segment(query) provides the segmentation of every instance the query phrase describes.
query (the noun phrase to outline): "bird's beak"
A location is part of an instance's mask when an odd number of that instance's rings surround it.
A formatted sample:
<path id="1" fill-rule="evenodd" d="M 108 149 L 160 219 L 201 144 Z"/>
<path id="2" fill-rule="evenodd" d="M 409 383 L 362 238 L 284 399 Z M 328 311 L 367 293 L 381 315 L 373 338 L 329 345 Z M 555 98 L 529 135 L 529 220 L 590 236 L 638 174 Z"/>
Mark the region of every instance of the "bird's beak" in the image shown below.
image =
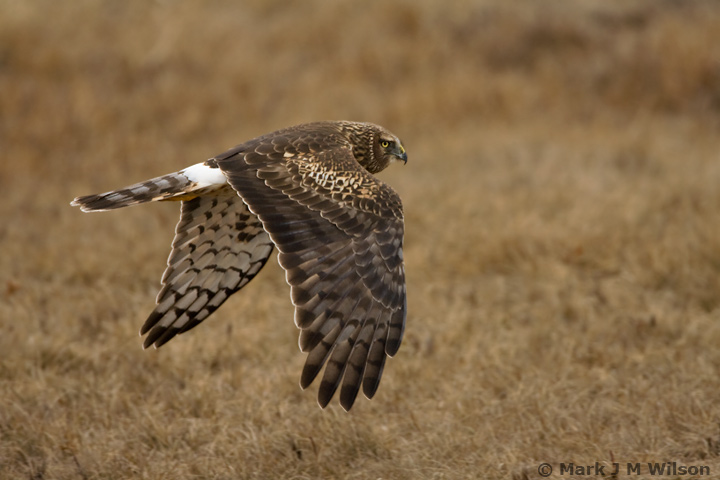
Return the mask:
<path id="1" fill-rule="evenodd" d="M 401 144 L 398 144 L 398 158 L 402 160 L 404 163 L 405 165 L 407 162 L 407 154 L 404 148 Z"/>

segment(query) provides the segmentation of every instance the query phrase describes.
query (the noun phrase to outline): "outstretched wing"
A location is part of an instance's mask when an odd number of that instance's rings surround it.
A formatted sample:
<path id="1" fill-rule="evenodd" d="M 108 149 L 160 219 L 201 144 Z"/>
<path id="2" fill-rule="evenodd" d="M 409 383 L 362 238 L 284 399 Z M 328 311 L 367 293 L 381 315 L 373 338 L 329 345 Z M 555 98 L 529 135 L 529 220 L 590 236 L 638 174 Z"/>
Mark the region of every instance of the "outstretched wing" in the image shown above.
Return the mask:
<path id="1" fill-rule="evenodd" d="M 285 270 L 295 308 L 295 323 L 301 330 L 299 344 L 302 351 L 308 353 L 300 384 L 306 389 L 326 363 L 318 395 L 319 406 L 325 407 L 341 383 L 340 402 L 345 410 L 350 410 L 362 383 L 363 393 L 370 399 L 378 387 L 386 357 L 397 353 L 402 337 L 406 314 L 406 298 L 402 246 L 404 228 L 401 203 L 397 194 L 388 186 L 371 175 L 355 161 L 349 145 L 338 144 L 328 149 L 316 142 L 303 141 L 296 149 L 290 137 L 274 136 L 240 146 L 213 159 L 222 170 L 229 182 L 258 217 L 280 252 L 279 263 Z"/>
<path id="2" fill-rule="evenodd" d="M 157 297 L 155 309 L 140 330 L 141 335 L 148 334 L 143 343 L 146 348 L 153 344 L 158 348 L 176 335 L 194 327 L 216 310 L 229 296 L 247 284 L 265 264 L 273 249 L 273 244 L 258 218 L 250 211 L 232 188 L 227 186 L 189 200 L 182 201 L 181 214 L 168 263 L 162 279 L 163 286 Z"/>

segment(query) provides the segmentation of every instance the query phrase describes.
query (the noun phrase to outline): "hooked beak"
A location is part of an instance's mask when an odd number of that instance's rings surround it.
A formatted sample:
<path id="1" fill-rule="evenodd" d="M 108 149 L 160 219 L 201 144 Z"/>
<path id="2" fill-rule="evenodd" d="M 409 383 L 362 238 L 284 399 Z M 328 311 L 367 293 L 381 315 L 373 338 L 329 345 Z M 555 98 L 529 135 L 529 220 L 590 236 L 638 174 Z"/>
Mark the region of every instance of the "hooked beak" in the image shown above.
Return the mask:
<path id="1" fill-rule="evenodd" d="M 398 152 L 396 155 L 398 158 L 404 162 L 404 164 L 407 164 L 407 154 L 404 148 L 401 144 L 398 143 Z"/>

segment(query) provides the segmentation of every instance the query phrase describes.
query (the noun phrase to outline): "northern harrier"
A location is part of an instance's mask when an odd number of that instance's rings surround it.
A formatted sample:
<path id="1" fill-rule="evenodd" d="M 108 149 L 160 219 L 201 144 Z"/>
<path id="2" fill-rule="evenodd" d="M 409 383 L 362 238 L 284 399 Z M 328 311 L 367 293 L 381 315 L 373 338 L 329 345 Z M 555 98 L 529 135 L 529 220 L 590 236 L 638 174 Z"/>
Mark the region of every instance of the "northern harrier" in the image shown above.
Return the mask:
<path id="1" fill-rule="evenodd" d="M 406 315 L 406 293 L 403 259 L 403 216 L 400 198 L 393 189 L 373 176 L 398 159 L 407 162 L 405 150 L 397 137 L 378 125 L 342 121 L 309 123 L 280 130 L 243 143 L 200 164 L 115 191 L 76 198 L 71 204 L 85 211 L 104 211 L 152 201 L 181 201 L 181 214 L 155 307 L 139 332 L 145 336 L 143 347 L 159 347 L 176 335 L 195 327 L 258 273 L 277 245 L 279 263 L 285 271 L 295 309 L 294 320 L 300 331 L 299 344 L 301 351 L 308 353 L 299 385 L 308 387 L 326 363 L 317 403 L 324 409 L 341 383 L 340 402 L 345 411 L 351 408 L 362 383 L 364 395 L 370 399 L 376 392 L 387 356 L 393 356 L 400 346 Z"/>

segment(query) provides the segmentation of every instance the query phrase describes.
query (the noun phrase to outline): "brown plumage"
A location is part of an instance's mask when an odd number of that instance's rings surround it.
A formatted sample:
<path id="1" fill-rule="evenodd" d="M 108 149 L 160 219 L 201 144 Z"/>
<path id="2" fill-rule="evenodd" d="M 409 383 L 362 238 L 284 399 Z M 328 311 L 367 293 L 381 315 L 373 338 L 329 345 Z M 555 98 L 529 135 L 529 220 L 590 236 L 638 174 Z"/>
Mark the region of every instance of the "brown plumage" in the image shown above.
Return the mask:
<path id="1" fill-rule="evenodd" d="M 406 299 L 403 258 L 403 217 L 401 201 L 393 189 L 373 176 L 397 160 L 408 161 L 400 139 L 378 125 L 353 122 L 317 122 L 283 129 L 243 143 L 198 165 L 112 192 L 76 198 L 72 203 L 85 211 L 107 210 L 151 201 L 182 200 L 181 216 L 155 308 L 141 329 L 145 347 L 162 344 L 197 325 L 258 273 L 276 245 L 280 265 L 285 269 L 295 310 L 295 323 L 300 330 L 299 346 L 308 355 L 301 377 L 301 388 L 307 388 L 325 365 L 318 395 L 319 406 L 325 407 L 339 387 L 342 408 L 349 411 L 361 387 L 368 399 L 375 395 L 387 356 L 393 356 L 400 346 L 406 317 Z"/>

